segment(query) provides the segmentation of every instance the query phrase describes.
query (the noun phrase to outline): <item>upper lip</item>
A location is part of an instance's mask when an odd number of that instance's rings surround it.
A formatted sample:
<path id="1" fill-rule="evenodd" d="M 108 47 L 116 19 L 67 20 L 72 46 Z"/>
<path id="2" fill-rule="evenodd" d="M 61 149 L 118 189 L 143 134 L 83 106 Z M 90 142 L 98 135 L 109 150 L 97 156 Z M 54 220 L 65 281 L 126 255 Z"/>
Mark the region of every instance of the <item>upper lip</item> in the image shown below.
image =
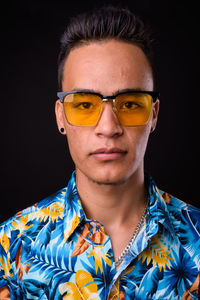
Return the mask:
<path id="1" fill-rule="evenodd" d="M 106 153 L 110 154 L 108 153 L 126 153 L 127 151 L 120 148 L 114 147 L 112 148 L 100 148 L 91 153 L 92 154 Z"/>

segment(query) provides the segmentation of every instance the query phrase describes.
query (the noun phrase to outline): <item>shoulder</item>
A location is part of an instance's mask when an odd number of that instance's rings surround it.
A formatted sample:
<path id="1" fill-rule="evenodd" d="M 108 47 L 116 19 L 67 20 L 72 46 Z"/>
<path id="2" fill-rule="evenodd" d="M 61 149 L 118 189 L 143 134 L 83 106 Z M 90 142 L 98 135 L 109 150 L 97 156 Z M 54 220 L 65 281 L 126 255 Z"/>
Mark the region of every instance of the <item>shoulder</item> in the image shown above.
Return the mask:
<path id="1" fill-rule="evenodd" d="M 53 221 L 61 217 L 64 212 L 65 195 L 67 191 L 67 188 L 63 188 L 57 192 L 47 197 L 41 201 L 21 211 L 17 212 L 14 216 L 0 224 L 0 244 L 1 246 L 2 235 L 11 237 L 13 231 L 18 232 L 18 237 L 22 235 L 25 230 L 32 227 L 32 231 L 35 225 L 37 225 L 38 221 L 43 223 L 44 222 L 51 218 Z"/>
<path id="2" fill-rule="evenodd" d="M 175 233 L 182 245 L 196 263 L 198 266 L 199 271 L 200 269 L 200 209 L 194 206 L 184 202 L 177 198 L 172 196 L 169 194 L 162 192 L 162 196 L 166 204 L 168 213 L 169 215 L 169 219 L 173 227 Z"/>
<path id="3" fill-rule="evenodd" d="M 48 233 L 48 229 L 45 231 L 44 229 L 49 225 L 53 224 L 52 228 L 56 222 L 62 221 L 64 216 L 67 188 L 64 188 L 56 193 L 33 205 L 17 213 L 12 217 L 0 225 L 0 289 L 8 284 L 10 278 L 14 278 L 18 273 L 20 268 L 21 260 L 23 261 L 23 259 L 27 260 L 27 258 L 31 252 L 32 246 L 35 242 L 37 237 L 41 232 L 40 238 L 41 240 L 47 238 Z M 23 249 L 23 255 L 22 252 L 22 247 Z"/>
<path id="4" fill-rule="evenodd" d="M 181 220 L 186 218 L 186 216 L 187 216 L 197 221 L 197 226 L 200 226 L 199 221 L 200 223 L 200 209 L 175 197 L 169 194 L 170 193 L 163 192 L 161 191 L 162 196 L 167 206 L 167 208 L 171 216 L 172 216 L 178 220 L 178 218 L 181 222 Z"/>

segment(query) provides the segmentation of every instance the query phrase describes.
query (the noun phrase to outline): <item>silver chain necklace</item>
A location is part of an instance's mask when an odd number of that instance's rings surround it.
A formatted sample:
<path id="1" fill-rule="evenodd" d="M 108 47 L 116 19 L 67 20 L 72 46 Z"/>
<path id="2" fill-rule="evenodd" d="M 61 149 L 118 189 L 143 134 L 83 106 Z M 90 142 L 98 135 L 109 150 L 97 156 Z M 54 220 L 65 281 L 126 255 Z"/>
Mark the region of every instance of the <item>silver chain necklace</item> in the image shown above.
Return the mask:
<path id="1" fill-rule="evenodd" d="M 149 202 L 149 196 L 148 198 L 147 204 L 146 206 L 143 213 L 141 218 L 138 224 L 137 225 L 132 237 L 131 238 L 129 242 L 121 254 L 115 262 L 115 266 L 117 267 L 121 264 L 124 259 L 124 258 L 128 253 L 134 241 L 138 234 L 140 229 L 144 223 L 146 217 L 148 204 Z"/>

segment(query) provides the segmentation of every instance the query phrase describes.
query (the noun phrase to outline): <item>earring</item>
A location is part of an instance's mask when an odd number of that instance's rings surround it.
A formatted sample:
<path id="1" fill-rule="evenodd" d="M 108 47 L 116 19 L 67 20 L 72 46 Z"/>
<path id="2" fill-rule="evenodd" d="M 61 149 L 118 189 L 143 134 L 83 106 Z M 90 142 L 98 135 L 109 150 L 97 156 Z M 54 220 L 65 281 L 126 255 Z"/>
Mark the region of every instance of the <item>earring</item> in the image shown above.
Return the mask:
<path id="1" fill-rule="evenodd" d="M 64 128 L 60 128 L 60 132 L 63 133 L 64 133 Z"/>
<path id="2" fill-rule="evenodd" d="M 154 130 L 154 128 L 152 127 L 150 132 L 151 134 Z"/>

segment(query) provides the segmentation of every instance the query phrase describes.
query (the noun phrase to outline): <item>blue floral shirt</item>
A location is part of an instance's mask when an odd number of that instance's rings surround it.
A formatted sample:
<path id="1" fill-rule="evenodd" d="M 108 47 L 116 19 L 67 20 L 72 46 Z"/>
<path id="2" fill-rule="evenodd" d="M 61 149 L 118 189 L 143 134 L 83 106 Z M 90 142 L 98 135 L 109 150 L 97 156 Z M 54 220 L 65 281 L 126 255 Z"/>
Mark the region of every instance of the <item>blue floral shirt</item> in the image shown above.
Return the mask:
<path id="1" fill-rule="evenodd" d="M 183 202 L 172 196 L 159 190 L 151 178 L 148 178 L 148 187 L 150 198 L 146 223 L 142 228 L 122 264 L 116 270 L 110 238 L 105 232 L 102 224 L 95 220 L 88 219 L 85 215 L 77 192 L 74 172 L 67 188 L 61 190 L 52 196 L 18 213 L 12 218 L 0 226 L 0 299 L 50 299 L 54 300 L 63 299 L 87 300 L 102 299 L 134 299 L 138 300 L 153 299 L 198 299 L 200 276 L 200 210 Z"/>

